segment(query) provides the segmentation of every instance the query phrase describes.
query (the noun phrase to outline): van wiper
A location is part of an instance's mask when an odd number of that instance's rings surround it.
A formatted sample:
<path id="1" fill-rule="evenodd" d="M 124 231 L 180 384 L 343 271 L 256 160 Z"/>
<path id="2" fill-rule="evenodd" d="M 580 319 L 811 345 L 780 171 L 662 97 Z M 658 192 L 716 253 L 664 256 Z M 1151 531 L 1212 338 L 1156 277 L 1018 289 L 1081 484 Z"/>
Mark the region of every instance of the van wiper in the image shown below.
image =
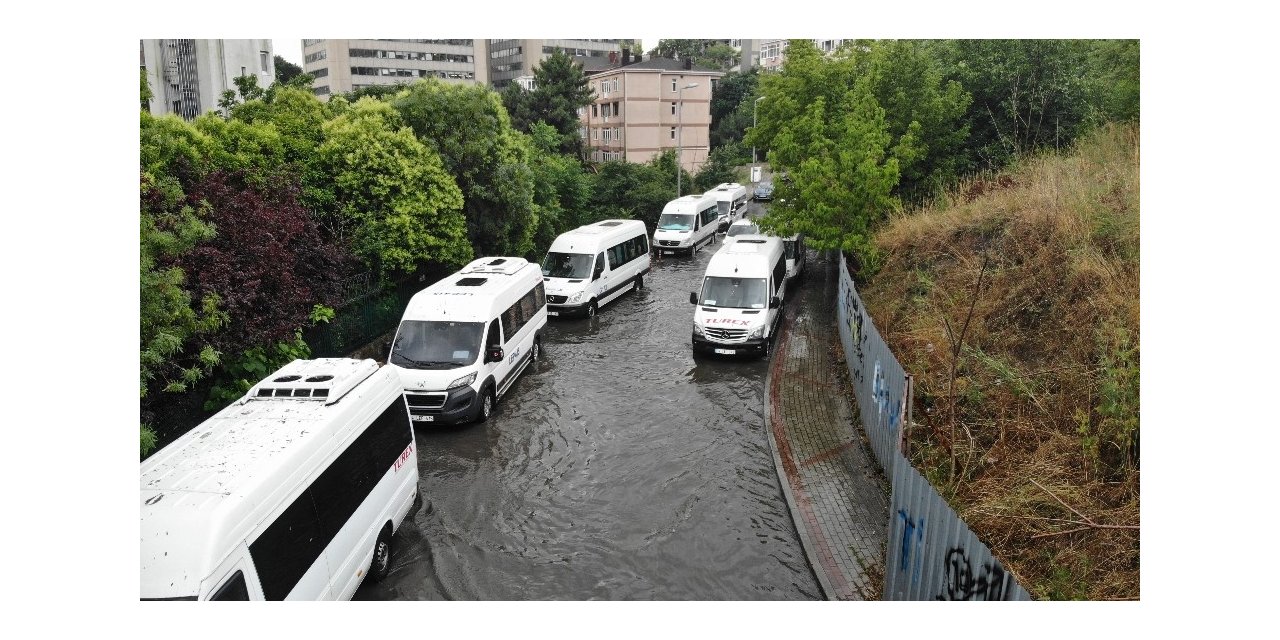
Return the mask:
<path id="1" fill-rule="evenodd" d="M 392 356 L 411 363 L 416 368 L 423 369 L 441 365 L 450 365 L 454 368 L 462 366 L 452 361 L 421 361 L 410 358 L 400 353 L 394 353 Z"/>

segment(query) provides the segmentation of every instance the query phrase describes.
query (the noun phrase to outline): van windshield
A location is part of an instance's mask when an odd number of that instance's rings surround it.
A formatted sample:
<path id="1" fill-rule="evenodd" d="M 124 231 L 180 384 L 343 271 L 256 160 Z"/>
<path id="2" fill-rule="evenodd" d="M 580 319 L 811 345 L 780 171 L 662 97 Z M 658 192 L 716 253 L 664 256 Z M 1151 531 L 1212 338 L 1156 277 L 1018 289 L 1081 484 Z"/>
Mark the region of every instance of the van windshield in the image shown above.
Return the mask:
<path id="1" fill-rule="evenodd" d="M 762 278 L 705 277 L 700 304 L 706 306 L 732 308 L 762 309 L 766 307 L 767 299 L 767 280 Z"/>
<path id="2" fill-rule="evenodd" d="M 734 236 L 743 235 L 756 234 L 760 231 L 756 225 L 745 224 L 743 225 L 734 225 L 730 226 L 727 232 L 726 236 Z"/>
<path id="3" fill-rule="evenodd" d="M 729 201 L 718 201 L 717 203 L 718 213 L 723 216 L 731 213 L 731 209 L 733 203 Z"/>
<path id="4" fill-rule="evenodd" d="M 399 329 L 389 357 L 391 363 L 407 368 L 422 369 L 449 369 L 471 364 L 477 360 L 480 351 L 483 323 L 476 322 L 422 321 L 403 321 Z"/>
<path id="5" fill-rule="evenodd" d="M 593 256 L 588 254 L 581 254 L 550 252 L 545 256 L 542 266 L 542 274 L 547 277 L 580 279 L 588 277 L 591 271 Z"/>
<path id="6" fill-rule="evenodd" d="M 663 213 L 658 220 L 658 229 L 663 230 L 692 230 L 694 223 L 694 214 L 673 214 Z"/>

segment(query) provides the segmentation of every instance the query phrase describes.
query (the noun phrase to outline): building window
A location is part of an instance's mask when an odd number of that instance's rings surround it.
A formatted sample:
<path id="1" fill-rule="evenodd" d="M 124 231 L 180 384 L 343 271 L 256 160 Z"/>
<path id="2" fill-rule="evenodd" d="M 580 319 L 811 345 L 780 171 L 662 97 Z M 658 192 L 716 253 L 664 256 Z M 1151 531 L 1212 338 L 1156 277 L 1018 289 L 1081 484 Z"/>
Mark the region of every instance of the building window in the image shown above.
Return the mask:
<path id="1" fill-rule="evenodd" d="M 672 79 L 671 84 L 671 90 L 674 92 L 678 91 L 677 90 L 677 81 L 676 79 Z"/>
<path id="2" fill-rule="evenodd" d="M 240 76 L 247 76 L 247 67 L 243 66 L 242 65 Z"/>
<path id="3" fill-rule="evenodd" d="M 591 136 L 592 140 L 597 140 L 598 138 L 598 129 L 592 127 L 591 132 Z"/>
<path id="4" fill-rule="evenodd" d="M 261 71 L 265 73 L 269 71 L 269 53 L 266 51 L 260 51 Z"/>
<path id="5" fill-rule="evenodd" d="M 591 107 L 592 113 L 592 117 L 598 117 L 598 109 L 597 105 L 593 104 Z"/>
<path id="6" fill-rule="evenodd" d="M 676 113 L 676 103 L 672 102 L 670 106 L 671 110 L 671 115 L 675 115 Z"/>
<path id="7" fill-rule="evenodd" d="M 676 137 L 676 127 L 671 127 L 670 130 L 670 139 L 674 140 Z"/>

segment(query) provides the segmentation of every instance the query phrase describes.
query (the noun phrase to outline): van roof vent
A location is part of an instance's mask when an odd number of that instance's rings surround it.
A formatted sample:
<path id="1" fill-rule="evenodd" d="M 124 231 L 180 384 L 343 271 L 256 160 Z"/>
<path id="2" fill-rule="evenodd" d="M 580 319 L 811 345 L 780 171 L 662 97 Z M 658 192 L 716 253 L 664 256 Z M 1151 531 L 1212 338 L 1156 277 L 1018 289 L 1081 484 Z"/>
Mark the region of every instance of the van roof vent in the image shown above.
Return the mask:
<path id="1" fill-rule="evenodd" d="M 513 275 L 529 263 L 526 259 L 517 257 L 501 257 L 497 258 L 483 258 L 473 261 L 458 272 L 461 274 L 490 274 Z"/>
<path id="2" fill-rule="evenodd" d="M 295 360 L 269 376 L 253 387 L 241 402 L 291 400 L 316 401 L 330 404 L 336 402 L 379 369 L 377 363 L 371 359 L 357 360 L 346 358 L 325 358 L 312 360 Z"/>
<path id="3" fill-rule="evenodd" d="M 767 240 L 761 239 L 740 239 L 736 242 L 745 243 L 765 244 Z"/>
<path id="4" fill-rule="evenodd" d="M 621 221 L 609 220 L 611 221 L 606 221 L 598 223 L 598 226 L 605 227 L 612 227 L 621 225 L 622 223 Z"/>
<path id="5" fill-rule="evenodd" d="M 487 278 L 471 277 L 462 277 L 454 284 L 457 286 L 462 286 L 471 287 L 480 286 L 487 282 Z"/>

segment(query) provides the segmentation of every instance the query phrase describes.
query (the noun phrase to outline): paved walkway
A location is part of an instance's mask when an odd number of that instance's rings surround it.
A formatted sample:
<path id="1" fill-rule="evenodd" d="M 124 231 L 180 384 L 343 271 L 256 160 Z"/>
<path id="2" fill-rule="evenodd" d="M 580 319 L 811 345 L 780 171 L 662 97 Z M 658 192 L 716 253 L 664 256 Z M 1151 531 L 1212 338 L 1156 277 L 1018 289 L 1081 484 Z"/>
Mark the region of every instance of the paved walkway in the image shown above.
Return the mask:
<path id="1" fill-rule="evenodd" d="M 835 324 L 834 300 L 837 294 L 837 260 L 824 259 L 811 250 L 804 281 L 786 305 L 786 327 L 775 346 L 766 381 L 765 415 L 779 477 L 809 562 L 829 600 L 880 600 L 882 594 L 889 505 L 888 487 L 854 417 L 852 394 L 847 378 L 839 337 Z"/>

